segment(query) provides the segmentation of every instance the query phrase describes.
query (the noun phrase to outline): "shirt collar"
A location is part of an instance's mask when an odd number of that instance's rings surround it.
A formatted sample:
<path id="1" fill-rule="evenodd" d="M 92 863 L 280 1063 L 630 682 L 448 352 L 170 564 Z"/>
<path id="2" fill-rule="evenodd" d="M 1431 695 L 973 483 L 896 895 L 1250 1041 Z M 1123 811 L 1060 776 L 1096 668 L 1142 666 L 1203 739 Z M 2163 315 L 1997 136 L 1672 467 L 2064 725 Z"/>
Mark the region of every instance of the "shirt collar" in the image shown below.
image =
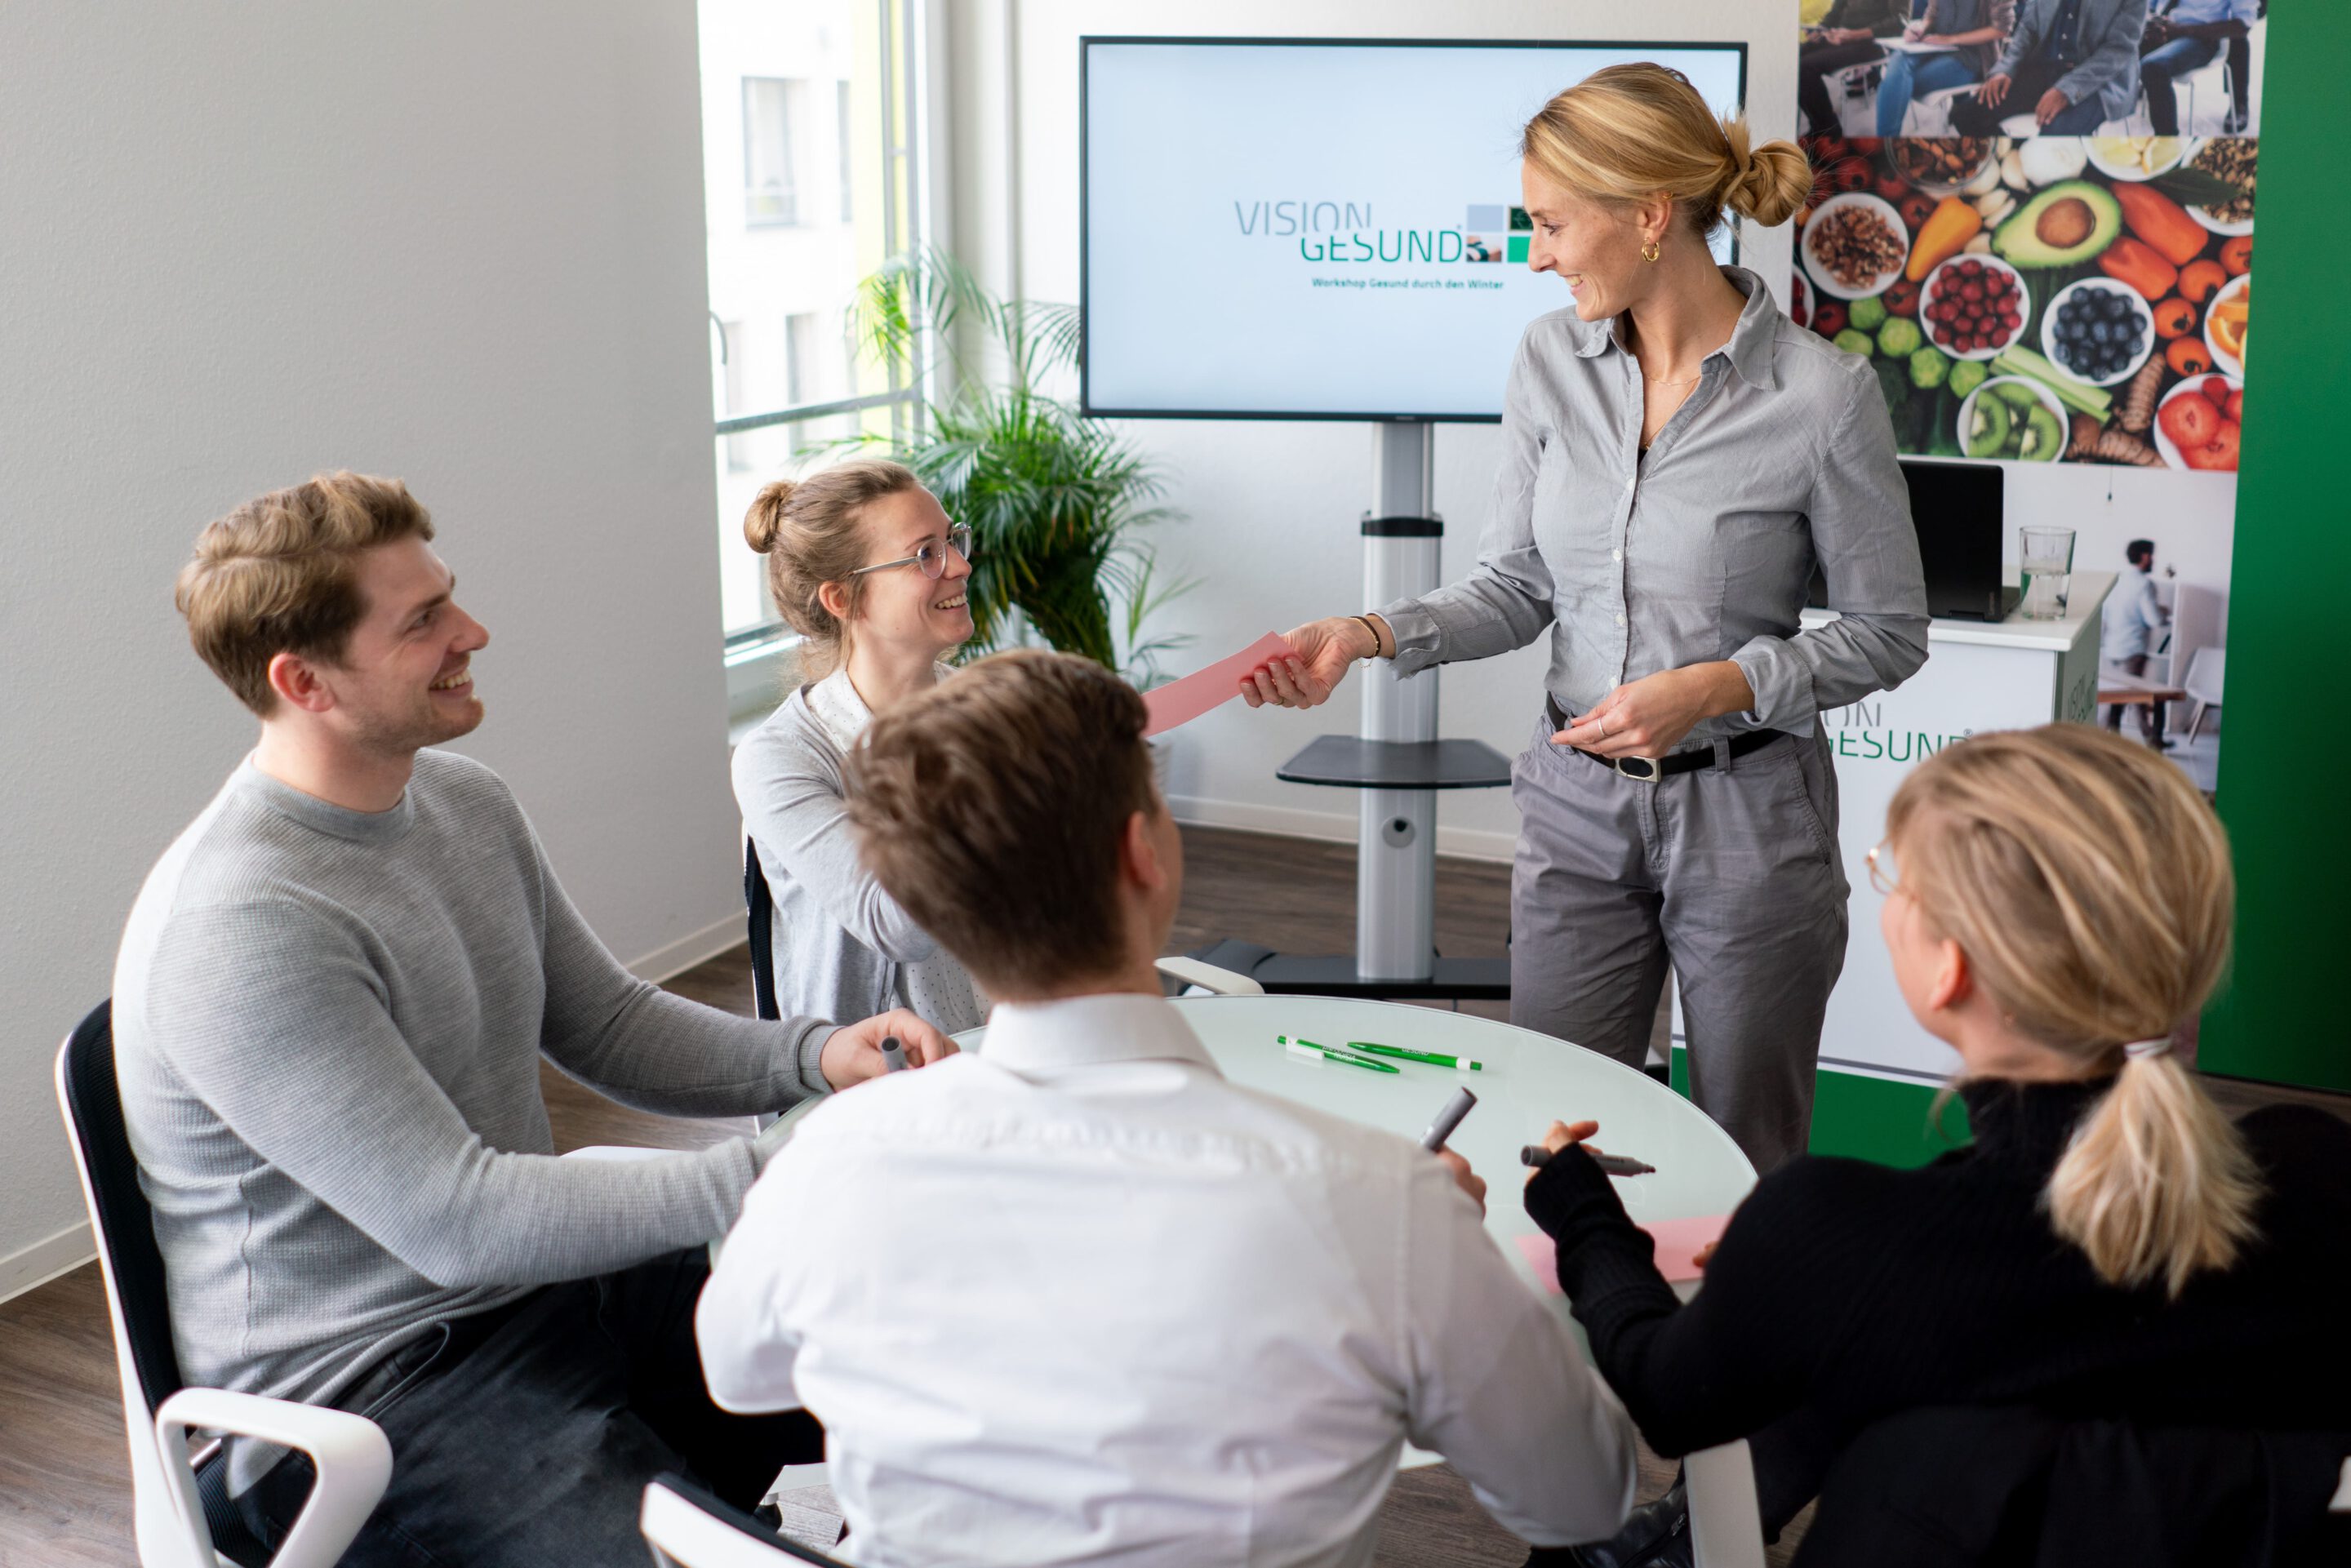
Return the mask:
<path id="1" fill-rule="evenodd" d="M 1747 382 L 1761 390 L 1771 390 L 1775 384 L 1771 365 L 1780 312 L 1758 275 L 1742 267 L 1725 266 L 1719 270 L 1747 298 L 1725 350 L 1734 370 Z M 1624 350 L 1621 335 L 1623 317 L 1609 318 L 1601 329 L 1586 333 L 1584 342 L 1575 350 L 1579 358 L 1593 358 L 1612 348 Z"/>
<path id="2" fill-rule="evenodd" d="M 1082 996 L 1043 1002 L 1000 1002 L 994 1008 L 979 1053 L 988 1063 L 1017 1072 L 1084 1067 L 1142 1061 L 1175 1061 L 1219 1075 L 1211 1056 L 1176 1010 L 1162 998 L 1128 993 Z"/>

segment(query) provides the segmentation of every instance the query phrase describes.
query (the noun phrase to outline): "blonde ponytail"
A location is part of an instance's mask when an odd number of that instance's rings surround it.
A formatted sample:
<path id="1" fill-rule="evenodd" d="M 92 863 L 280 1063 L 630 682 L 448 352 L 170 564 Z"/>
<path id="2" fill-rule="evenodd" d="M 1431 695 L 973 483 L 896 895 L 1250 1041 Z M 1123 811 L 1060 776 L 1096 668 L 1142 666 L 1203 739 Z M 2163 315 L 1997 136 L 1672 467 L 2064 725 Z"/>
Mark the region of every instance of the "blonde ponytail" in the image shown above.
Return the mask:
<path id="1" fill-rule="evenodd" d="M 2175 1298 L 2196 1272 L 2226 1270 L 2255 1232 L 2252 1215 L 2260 1195 L 2259 1174 L 2237 1131 L 2168 1052 L 2157 1056 L 2126 1058 L 2114 1085 L 2086 1115 L 2049 1181 L 2046 1198 L 2053 1229 L 2083 1250 L 2103 1280 L 2134 1289 L 2158 1281 Z"/>
<path id="2" fill-rule="evenodd" d="M 1901 885 L 1938 933 L 1959 943 L 1980 983 L 2018 1032 L 2075 1061 L 2085 1078 L 2115 1071 L 2116 1084 L 2086 1112 L 2044 1193 L 2053 1229 L 2083 1250 L 2102 1280 L 2131 1289 L 2157 1282 L 2174 1296 L 2199 1272 L 2227 1270 L 2254 1234 L 2260 1176 L 2239 1133 L 2168 1051 L 2168 1037 L 2204 1006 L 2226 966 L 2235 890 L 2225 833 L 2185 774 L 2156 754 L 2090 725 L 2057 724 L 2029 731 L 1984 733 L 1948 748 L 1917 767 L 1896 789 L 1886 818 Z"/>
<path id="3" fill-rule="evenodd" d="M 1785 222 L 1810 198 L 1813 174 L 1801 148 L 1782 139 L 1754 149 L 1743 114 L 1718 117 L 1682 73 L 1650 62 L 1606 67 L 1555 96 L 1528 122 L 1521 135 L 1520 154 L 1553 183 L 1586 200 L 1620 207 L 1669 195 L 1690 234 L 1701 238 L 1717 227 L 1726 209 L 1769 227 Z"/>

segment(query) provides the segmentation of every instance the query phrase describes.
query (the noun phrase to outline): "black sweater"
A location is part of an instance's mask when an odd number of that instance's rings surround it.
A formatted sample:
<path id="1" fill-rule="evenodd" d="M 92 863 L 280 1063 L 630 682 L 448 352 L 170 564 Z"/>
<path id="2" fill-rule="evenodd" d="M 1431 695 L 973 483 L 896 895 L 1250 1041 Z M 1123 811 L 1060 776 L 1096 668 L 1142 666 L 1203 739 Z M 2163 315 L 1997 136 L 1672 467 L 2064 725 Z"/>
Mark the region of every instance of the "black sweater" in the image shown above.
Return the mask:
<path id="1" fill-rule="evenodd" d="M 2080 1251 L 2053 1235 L 2043 1207 L 2042 1192 L 2080 1113 L 2112 1081 L 2066 1084 L 1978 1083 L 1963 1091 L 1977 1141 L 1917 1171 L 1842 1158 L 1802 1157 L 1762 1179 L 1731 1218 L 1696 1299 L 1683 1306 L 1653 1265 L 1651 1239 L 1629 1222 L 1608 1178 L 1579 1150 L 1551 1161 L 1526 1187 L 1527 1211 L 1556 1242 L 1560 1278 L 1599 1365 L 1653 1448 L 1669 1457 L 1739 1438 L 1798 1414 L 1832 1452 L 1878 1416 L 1927 1405 L 2027 1404 L 2060 1415 L 2279 1430 L 2341 1427 L 2351 1409 L 2351 1357 L 2344 1354 L 2343 1324 L 2351 1319 L 2351 1126 L 2313 1107 L 2278 1106 L 2240 1123 L 2265 1177 L 2260 1239 L 2228 1273 L 2198 1276 L 2176 1301 L 2157 1287 L 2127 1291 L 2101 1283 Z"/>

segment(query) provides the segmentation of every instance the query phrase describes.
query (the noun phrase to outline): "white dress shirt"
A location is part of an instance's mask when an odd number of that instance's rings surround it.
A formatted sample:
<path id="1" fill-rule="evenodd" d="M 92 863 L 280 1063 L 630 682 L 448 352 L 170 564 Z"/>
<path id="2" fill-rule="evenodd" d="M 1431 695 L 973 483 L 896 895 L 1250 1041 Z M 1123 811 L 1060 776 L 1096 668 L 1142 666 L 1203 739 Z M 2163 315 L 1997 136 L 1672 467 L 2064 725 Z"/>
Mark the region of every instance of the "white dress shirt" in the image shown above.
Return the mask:
<path id="1" fill-rule="evenodd" d="M 2116 582 L 2101 610 L 2101 659 L 2111 664 L 2150 651 L 2151 634 L 2164 625 L 2164 613 L 2149 570 L 2134 567 Z"/>
<path id="2" fill-rule="evenodd" d="M 1633 1500 L 1635 1461 L 1630 1423 L 1556 1314 L 1519 1279 L 1443 1165 L 1409 1141 L 1228 1083 L 1177 1012 L 1153 997 L 1110 995 L 996 1009 L 982 1051 L 861 1086 L 811 1112 L 755 1185 L 696 1312 L 704 1370 L 717 1404 L 747 1414 L 804 1406 L 826 1424 L 832 1484 L 852 1531 L 844 1550 L 872 1568 L 1116 1563 L 1124 1565 L 1357 1565 L 1372 1561 L 1378 1510 L 1406 1438 L 1447 1456 L 1499 1521 L 1537 1544 L 1562 1544 L 1612 1534 Z"/>

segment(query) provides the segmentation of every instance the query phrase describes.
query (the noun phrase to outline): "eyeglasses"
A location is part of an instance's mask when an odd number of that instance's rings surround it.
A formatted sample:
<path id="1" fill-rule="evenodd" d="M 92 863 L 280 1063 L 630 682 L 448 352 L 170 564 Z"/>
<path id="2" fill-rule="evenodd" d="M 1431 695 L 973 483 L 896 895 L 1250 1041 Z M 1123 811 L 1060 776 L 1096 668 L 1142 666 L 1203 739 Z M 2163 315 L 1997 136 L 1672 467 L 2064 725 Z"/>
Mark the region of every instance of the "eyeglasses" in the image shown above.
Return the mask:
<path id="1" fill-rule="evenodd" d="M 1890 896 L 1899 889 L 1898 870 L 1889 839 L 1867 851 L 1865 858 L 1868 878 L 1873 888 L 1882 896 Z"/>
<path id="2" fill-rule="evenodd" d="M 937 540 L 927 540 L 911 556 L 858 568 L 846 574 L 851 577 L 911 564 L 917 565 L 927 579 L 937 580 L 944 574 L 946 565 L 946 552 L 950 549 L 968 564 L 974 554 L 972 532 L 968 526 L 957 525 L 948 529 L 943 544 Z"/>

